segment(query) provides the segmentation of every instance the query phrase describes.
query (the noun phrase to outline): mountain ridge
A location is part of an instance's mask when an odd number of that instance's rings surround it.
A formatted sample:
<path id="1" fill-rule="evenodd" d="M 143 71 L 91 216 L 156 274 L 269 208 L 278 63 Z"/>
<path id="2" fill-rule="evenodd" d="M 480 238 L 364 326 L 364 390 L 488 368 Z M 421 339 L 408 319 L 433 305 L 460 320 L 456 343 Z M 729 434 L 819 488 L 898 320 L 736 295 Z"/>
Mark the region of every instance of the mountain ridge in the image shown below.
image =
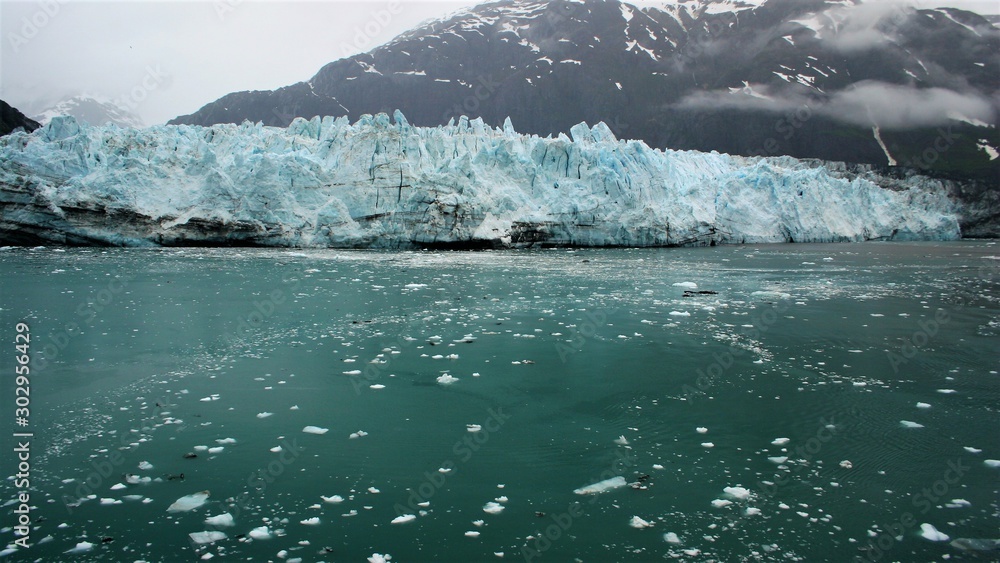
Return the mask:
<path id="1" fill-rule="evenodd" d="M 996 181 L 1000 176 L 1000 161 L 989 157 L 1000 145 L 996 127 L 1000 66 L 1000 31 L 979 15 L 959 10 L 886 9 L 880 5 L 806 0 L 756 0 L 738 11 L 713 13 L 706 7 L 739 4 L 702 2 L 699 10 L 666 11 L 609 0 L 500 0 L 461 10 L 408 31 L 372 51 L 328 63 L 308 80 L 270 91 L 232 93 L 171 124 L 201 124 L 255 122 L 284 127 L 295 117 L 346 115 L 354 121 L 364 115 L 401 109 L 415 125 L 432 126 L 466 115 L 496 126 L 509 116 L 518 128 L 532 134 L 555 135 L 582 121 L 605 121 L 619 137 L 642 139 L 654 147 L 745 155 L 778 155 L 879 165 L 908 166 L 929 173 Z M 924 121 L 907 122 L 906 105 L 917 108 Z M 928 147 L 941 146 L 942 129 L 949 146 L 925 159 Z M 943 107 L 959 107 L 952 117 L 945 117 Z"/>

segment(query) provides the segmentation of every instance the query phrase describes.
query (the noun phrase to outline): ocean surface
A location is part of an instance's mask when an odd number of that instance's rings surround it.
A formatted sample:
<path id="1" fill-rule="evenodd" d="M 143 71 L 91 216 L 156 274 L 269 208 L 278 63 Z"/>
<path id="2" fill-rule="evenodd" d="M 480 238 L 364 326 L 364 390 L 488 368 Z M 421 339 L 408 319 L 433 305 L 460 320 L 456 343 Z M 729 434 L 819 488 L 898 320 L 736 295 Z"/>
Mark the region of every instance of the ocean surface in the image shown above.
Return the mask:
<path id="1" fill-rule="evenodd" d="M 300 251 L 259 249 L 0 249 L 2 469 L 2 541 L 4 560 L 19 561 L 393 561 L 885 561 L 996 560 L 1000 505 L 1000 244 L 970 241 L 951 243 L 740 246 L 696 249 L 457 252 Z M 15 418 L 18 329 L 30 335 L 30 413 L 22 427 Z M 20 505 L 30 506 L 29 548 L 14 545 Z M 30 441 L 30 487 L 19 478 L 17 450 Z"/>

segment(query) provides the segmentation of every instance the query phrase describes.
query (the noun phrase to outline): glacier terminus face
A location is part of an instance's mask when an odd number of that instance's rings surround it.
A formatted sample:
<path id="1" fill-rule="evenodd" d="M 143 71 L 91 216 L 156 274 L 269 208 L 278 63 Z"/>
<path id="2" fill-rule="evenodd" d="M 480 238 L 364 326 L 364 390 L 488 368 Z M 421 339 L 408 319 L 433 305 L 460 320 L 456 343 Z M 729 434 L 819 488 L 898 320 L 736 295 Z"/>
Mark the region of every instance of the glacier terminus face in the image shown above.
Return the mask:
<path id="1" fill-rule="evenodd" d="M 961 238 L 957 210 L 938 181 L 918 176 L 891 181 L 871 171 L 849 172 L 843 164 L 652 149 L 641 141 L 619 141 L 605 124 L 574 126 L 569 137 L 543 138 L 518 134 L 509 120 L 499 129 L 466 118 L 435 128 L 413 127 L 398 110 L 391 119 L 387 114 L 366 115 L 353 125 L 345 118 L 296 119 L 287 129 L 252 124 L 211 126 L 93 127 L 62 116 L 30 134 L 16 133 L 0 139 L 0 241 L 9 244 L 192 245 L 241 245 L 351 248 L 585 246 L 653 246 Z"/>

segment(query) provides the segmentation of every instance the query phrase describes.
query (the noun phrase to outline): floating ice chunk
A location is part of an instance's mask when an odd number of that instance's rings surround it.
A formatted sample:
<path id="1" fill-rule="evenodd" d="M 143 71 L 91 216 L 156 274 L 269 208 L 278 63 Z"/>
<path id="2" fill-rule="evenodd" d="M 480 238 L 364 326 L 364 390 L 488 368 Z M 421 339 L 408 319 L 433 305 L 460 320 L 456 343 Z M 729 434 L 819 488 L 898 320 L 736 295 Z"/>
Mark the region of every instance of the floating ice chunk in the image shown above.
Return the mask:
<path id="1" fill-rule="evenodd" d="M 204 525 L 220 527 L 230 527 L 235 525 L 234 516 L 229 512 L 206 518 Z"/>
<path id="2" fill-rule="evenodd" d="M 678 282 L 680 283 L 675 283 L 674 282 L 673 287 L 680 287 L 690 289 L 697 289 L 698 285 L 696 283 L 692 282 Z"/>
<path id="3" fill-rule="evenodd" d="M 984 459 L 984 463 L 987 467 L 994 468 L 1000 468 L 1000 460 L 989 459 L 985 460 Z"/>
<path id="4" fill-rule="evenodd" d="M 382 384 L 373 384 L 369 386 L 371 387 L 369 388 L 376 390 L 384 389 L 386 386 Z"/>
<path id="5" fill-rule="evenodd" d="M 790 440 L 791 439 L 782 437 L 783 438 L 777 438 L 770 443 L 773 445 L 784 445 L 790 442 Z"/>
<path id="6" fill-rule="evenodd" d="M 105 505 L 109 505 L 122 504 L 122 501 L 117 499 L 107 498 L 101 498 L 100 500 L 100 504 Z"/>
<path id="7" fill-rule="evenodd" d="M 300 524 L 313 526 L 318 525 L 320 524 L 320 520 L 319 517 L 311 517 L 300 521 Z"/>
<path id="8" fill-rule="evenodd" d="M 977 454 L 982 453 L 983 450 L 981 449 L 976 448 L 972 447 L 963 447 L 963 449 L 970 453 Z"/>
<path id="9" fill-rule="evenodd" d="M 703 442 L 705 443 L 701 443 L 701 446 L 705 448 L 713 448 L 715 447 L 714 443 L 710 442 Z"/>
<path id="10" fill-rule="evenodd" d="M 64 552 L 70 554 L 75 554 L 88 552 L 92 550 L 94 546 L 94 544 L 90 542 L 85 541 L 75 544 L 77 545 L 73 548 Z"/>
<path id="11" fill-rule="evenodd" d="M 751 292 L 751 296 L 763 299 L 789 299 L 793 296 L 787 293 L 776 291 L 756 291 L 752 293 Z"/>
<path id="12" fill-rule="evenodd" d="M 387 554 L 383 555 L 384 554 L 374 553 L 366 560 L 370 563 L 388 563 L 391 559 L 391 555 Z"/>
<path id="13" fill-rule="evenodd" d="M 217 444 L 223 445 L 234 444 L 237 442 L 234 438 L 225 438 L 223 439 L 216 439 Z"/>
<path id="14" fill-rule="evenodd" d="M 621 445 L 626 446 L 624 445 L 629 445 L 629 442 L 624 435 L 622 435 L 617 438 L 614 441 L 615 444 Z"/>
<path id="15" fill-rule="evenodd" d="M 787 462 L 788 458 L 787 456 L 774 456 L 772 457 L 768 457 L 768 460 L 771 462 L 779 465 L 784 463 Z"/>
<path id="16" fill-rule="evenodd" d="M 708 428 L 704 427 L 699 427 L 695 430 L 700 434 L 704 434 L 708 432 L 709 430 Z"/>
<path id="17" fill-rule="evenodd" d="M 745 511 L 745 515 L 750 516 L 759 515 L 761 514 L 761 510 L 757 508 L 753 507 L 748 507 Z"/>
<path id="18" fill-rule="evenodd" d="M 269 451 L 273 453 L 277 453 L 282 451 L 282 446 L 276 446 L 269 449 Z"/>
<path id="19" fill-rule="evenodd" d="M 224 446 L 219 446 L 215 447 L 212 447 L 207 450 L 209 454 L 215 454 L 220 453 L 224 450 Z"/>
<path id="20" fill-rule="evenodd" d="M 921 531 L 920 535 L 930 541 L 940 542 L 943 541 L 947 541 L 951 538 L 946 534 L 937 530 L 934 526 L 928 523 L 923 523 L 920 527 Z"/>
<path id="21" fill-rule="evenodd" d="M 618 476 L 574 490 L 574 493 L 579 495 L 596 494 L 623 487 L 627 485 L 627 481 L 623 476 Z"/>
<path id="22" fill-rule="evenodd" d="M 900 422 L 902 427 L 907 428 L 922 428 L 925 426 L 924 425 L 914 422 L 905 420 L 901 420 Z"/>
<path id="23" fill-rule="evenodd" d="M 404 286 L 407 289 L 419 289 L 426 288 L 427 284 L 413 283 L 411 283 Z"/>
<path id="24" fill-rule="evenodd" d="M 269 417 L 273 415 L 275 413 L 267 412 L 261 412 L 256 415 L 256 417 L 261 419 Z"/>
<path id="25" fill-rule="evenodd" d="M 125 489 L 126 485 L 122 483 L 115 483 L 117 484 L 111 486 L 109 490 L 118 490 Z"/>
<path id="26" fill-rule="evenodd" d="M 334 495 L 329 497 L 321 495 L 321 499 L 326 503 L 337 504 L 341 503 L 345 500 L 341 495 Z"/>
<path id="27" fill-rule="evenodd" d="M 268 526 L 261 526 L 252 529 L 248 534 L 252 539 L 259 540 L 265 540 L 270 539 L 273 537 L 271 532 Z"/>
<path id="28" fill-rule="evenodd" d="M 629 522 L 629 526 L 638 529 L 642 529 L 652 527 L 654 524 L 637 516 L 633 516 Z"/>
<path id="29" fill-rule="evenodd" d="M 436 378 L 437 383 L 444 385 L 449 385 L 454 383 L 458 381 L 459 379 L 449 374 L 446 373 Z"/>
<path id="30" fill-rule="evenodd" d="M 413 514 L 407 514 L 398 516 L 391 521 L 391 524 L 402 524 L 410 522 L 416 520 L 417 516 Z"/>
<path id="31" fill-rule="evenodd" d="M 969 551 L 988 552 L 1000 550 L 1000 539 L 985 539 L 963 538 L 958 538 L 949 543 L 951 546 L 964 551 Z"/>
<path id="32" fill-rule="evenodd" d="M 199 492 L 181 497 L 167 508 L 167 512 L 186 512 L 199 507 L 205 504 L 210 495 L 209 490 Z"/>
<path id="33" fill-rule="evenodd" d="M 660 464 L 653 464 L 652 467 L 655 470 L 663 470 L 664 468 L 664 466 Z"/>
<path id="34" fill-rule="evenodd" d="M 676 533 L 672 532 L 668 532 L 664 534 L 664 541 L 671 544 L 678 545 L 682 543 L 679 537 Z"/>
<path id="35" fill-rule="evenodd" d="M 201 532 L 197 532 L 189 533 L 192 542 L 198 544 L 207 544 L 226 539 L 228 537 L 225 533 L 218 531 L 205 531 Z"/>
<path id="36" fill-rule="evenodd" d="M 153 469 L 153 465 L 146 461 L 143 461 L 139 463 L 138 468 L 141 470 L 149 470 Z"/>
<path id="37" fill-rule="evenodd" d="M 369 435 L 368 434 L 368 433 L 362 430 L 360 430 L 352 433 L 349 435 L 349 439 L 355 439 Z"/>
<path id="38" fill-rule="evenodd" d="M 351 376 L 355 375 L 359 375 L 363 372 L 360 370 L 351 370 L 342 372 L 345 375 L 351 375 Z"/>
<path id="39" fill-rule="evenodd" d="M 310 425 L 311 426 L 305 426 L 302 431 L 305 433 L 320 435 L 327 433 L 329 429 Z"/>
<path id="40" fill-rule="evenodd" d="M 466 427 L 468 432 L 473 433 L 479 432 L 482 430 L 482 426 L 478 424 L 467 424 Z"/>
<path id="41" fill-rule="evenodd" d="M 971 502 L 967 500 L 963 499 L 952 499 L 951 501 L 945 504 L 945 507 L 950 508 L 963 508 L 972 506 Z"/>
<path id="42" fill-rule="evenodd" d="M 844 469 L 852 469 L 853 467 L 853 463 L 848 460 L 844 460 L 839 463 L 840 467 Z"/>
<path id="43" fill-rule="evenodd" d="M 472 524 L 477 527 L 481 527 L 485 525 L 485 521 L 481 519 L 476 520 L 472 521 Z"/>
<path id="44" fill-rule="evenodd" d="M 730 495 L 738 500 L 747 500 L 750 496 L 750 491 L 743 487 L 727 487 L 723 489 L 725 493 Z"/>
<path id="45" fill-rule="evenodd" d="M 375 487 L 370 487 L 366 490 L 370 493 L 373 494 L 379 494 L 381 491 Z"/>
<path id="46" fill-rule="evenodd" d="M 464 534 L 466 537 L 475 538 L 479 537 L 481 532 L 477 531 L 466 531 Z"/>
<path id="47" fill-rule="evenodd" d="M 151 483 L 153 479 L 147 476 L 142 476 L 135 474 L 125 474 L 124 477 L 127 484 L 146 484 Z M 161 479 L 157 478 L 158 482 Z"/>
<path id="48" fill-rule="evenodd" d="M 957 393 L 957 391 L 953 389 L 938 389 L 937 392 L 943 394 L 953 394 Z"/>
<path id="49" fill-rule="evenodd" d="M 499 514 L 506 508 L 500 504 L 496 502 L 488 502 L 483 506 L 483 511 L 489 514 Z"/>
<path id="50" fill-rule="evenodd" d="M 689 317 L 692 315 L 688 312 L 673 311 L 669 313 L 670 316 L 679 317 Z"/>
<path id="51" fill-rule="evenodd" d="M 716 499 L 711 502 L 713 507 L 718 508 L 722 508 L 729 505 L 733 504 L 732 501 L 725 499 Z"/>
<path id="52" fill-rule="evenodd" d="M 918 402 L 915 407 L 924 409 L 931 408 L 931 404 L 922 402 Z"/>

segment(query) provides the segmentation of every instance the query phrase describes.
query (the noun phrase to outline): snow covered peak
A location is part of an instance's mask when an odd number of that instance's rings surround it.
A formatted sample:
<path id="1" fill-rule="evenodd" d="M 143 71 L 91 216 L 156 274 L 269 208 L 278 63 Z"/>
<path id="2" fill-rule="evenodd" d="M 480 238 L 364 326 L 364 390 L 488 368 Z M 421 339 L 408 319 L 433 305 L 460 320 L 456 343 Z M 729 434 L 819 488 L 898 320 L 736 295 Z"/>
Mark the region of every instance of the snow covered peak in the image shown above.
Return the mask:
<path id="1" fill-rule="evenodd" d="M 103 96 L 84 93 L 63 100 L 38 113 L 34 119 L 44 125 L 48 124 L 54 117 L 68 115 L 93 125 L 103 125 L 110 122 L 121 127 L 143 127 L 145 124 L 141 118 L 133 112 L 111 99 Z"/>
<path id="2" fill-rule="evenodd" d="M 697 19 L 706 14 L 735 13 L 757 9 L 767 2 L 767 0 L 688 0 L 658 1 L 640 0 L 634 3 L 639 6 L 658 10 L 669 14 L 679 21 L 684 21 L 685 16 L 690 19 Z"/>

